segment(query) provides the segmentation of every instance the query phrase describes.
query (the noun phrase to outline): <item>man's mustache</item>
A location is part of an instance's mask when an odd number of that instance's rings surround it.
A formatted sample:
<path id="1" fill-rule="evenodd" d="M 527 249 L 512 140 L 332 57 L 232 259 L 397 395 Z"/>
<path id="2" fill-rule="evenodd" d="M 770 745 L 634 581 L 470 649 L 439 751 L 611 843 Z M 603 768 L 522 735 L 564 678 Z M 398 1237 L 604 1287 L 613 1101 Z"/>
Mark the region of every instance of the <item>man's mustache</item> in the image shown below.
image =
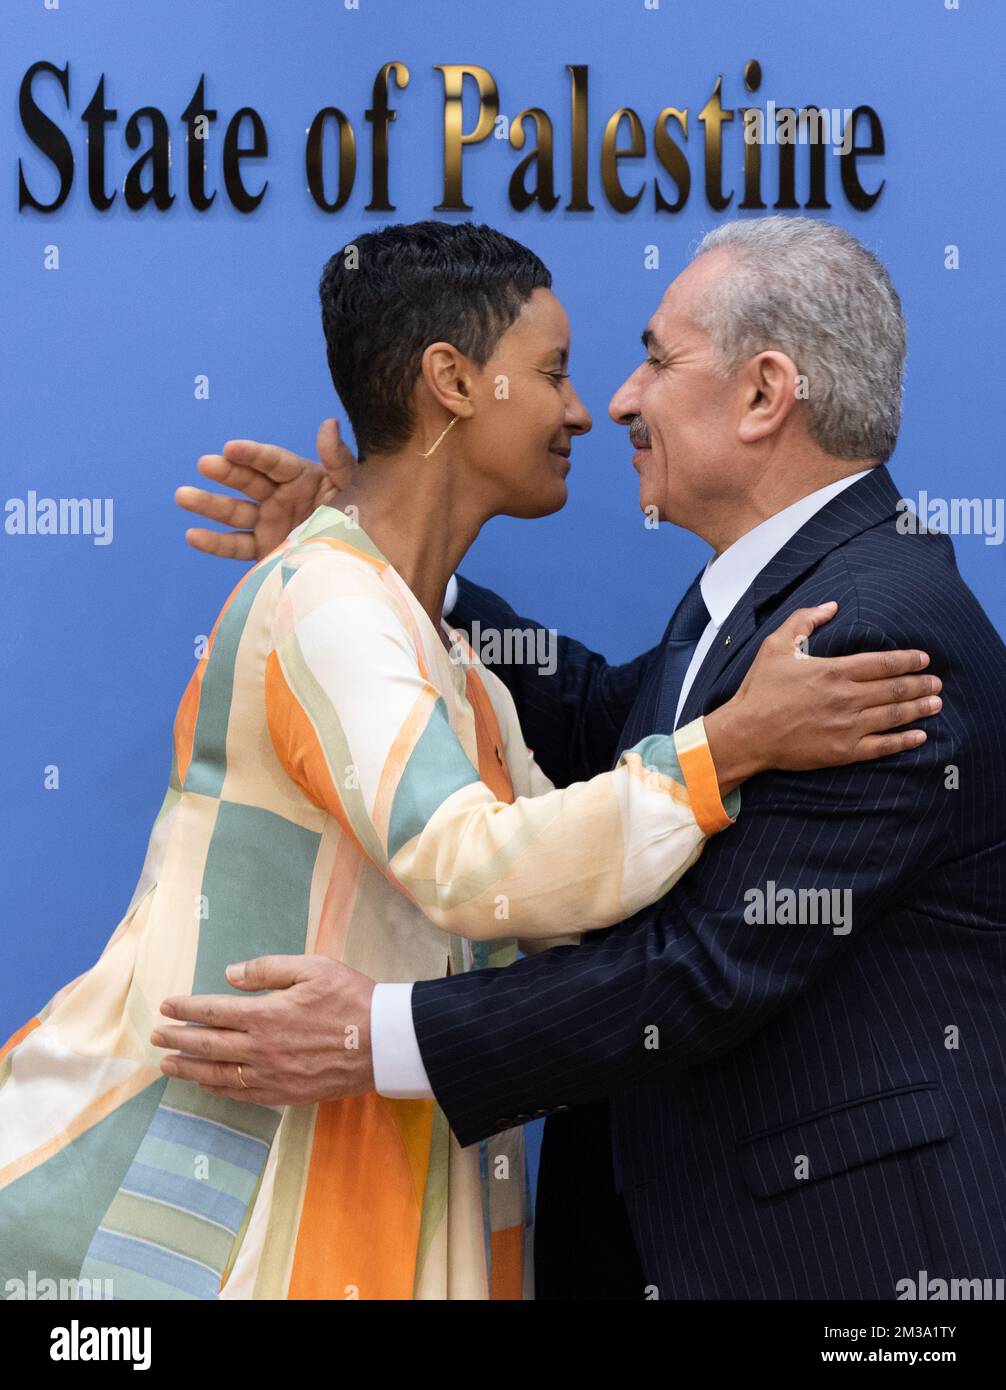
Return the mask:
<path id="1" fill-rule="evenodd" d="M 637 415 L 631 419 L 628 426 L 630 441 L 637 447 L 649 447 L 651 443 L 650 433 L 641 416 Z"/>

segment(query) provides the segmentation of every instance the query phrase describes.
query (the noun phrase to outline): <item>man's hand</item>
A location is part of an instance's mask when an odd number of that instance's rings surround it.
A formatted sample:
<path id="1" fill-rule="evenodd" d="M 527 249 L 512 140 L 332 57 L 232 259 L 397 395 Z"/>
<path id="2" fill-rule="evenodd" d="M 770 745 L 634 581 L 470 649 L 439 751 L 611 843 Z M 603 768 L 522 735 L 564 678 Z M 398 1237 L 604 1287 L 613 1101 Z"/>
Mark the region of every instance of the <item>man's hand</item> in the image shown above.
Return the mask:
<path id="1" fill-rule="evenodd" d="M 192 1081 L 211 1093 L 269 1106 L 312 1103 L 367 1093 L 374 1089 L 370 1034 L 370 1010 L 374 981 L 336 961 L 317 956 L 267 956 L 227 968 L 228 981 L 240 990 L 273 992 L 248 998 L 215 995 L 168 998 L 161 1006 L 161 1013 L 181 1023 L 160 1025 L 150 1038 L 155 1047 L 179 1049 L 179 1054 L 164 1058 L 161 1069 L 168 1075 Z"/>
<path id="2" fill-rule="evenodd" d="M 175 500 L 184 509 L 233 529 L 223 532 L 193 527 L 186 531 L 186 539 L 196 550 L 226 558 L 242 560 L 260 560 L 277 548 L 291 531 L 321 505 L 332 505 L 340 491 L 347 485 L 357 460 L 341 439 L 337 420 L 324 420 L 316 436 L 320 464 L 278 446 L 250 440 L 232 440 L 225 444 L 222 455 L 202 455 L 196 467 L 207 479 L 246 494 L 248 501 L 185 485 L 176 489 Z"/>

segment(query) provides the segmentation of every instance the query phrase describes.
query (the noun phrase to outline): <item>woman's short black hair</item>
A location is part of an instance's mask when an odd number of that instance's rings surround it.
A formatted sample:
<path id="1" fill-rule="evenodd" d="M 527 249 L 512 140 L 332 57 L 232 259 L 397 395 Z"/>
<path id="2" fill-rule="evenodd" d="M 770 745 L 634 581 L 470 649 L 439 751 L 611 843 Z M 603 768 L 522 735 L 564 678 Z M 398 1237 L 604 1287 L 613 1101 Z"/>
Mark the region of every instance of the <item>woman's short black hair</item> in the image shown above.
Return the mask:
<path id="1" fill-rule="evenodd" d="M 320 281 L 322 318 L 332 379 L 355 434 L 358 458 L 402 447 L 412 431 L 411 397 L 427 345 L 445 340 L 482 366 L 491 356 L 501 335 L 515 321 L 534 289 L 551 287 L 551 274 L 534 252 L 489 226 L 425 221 L 411 224 L 397 224 L 363 234 L 330 258 Z"/>

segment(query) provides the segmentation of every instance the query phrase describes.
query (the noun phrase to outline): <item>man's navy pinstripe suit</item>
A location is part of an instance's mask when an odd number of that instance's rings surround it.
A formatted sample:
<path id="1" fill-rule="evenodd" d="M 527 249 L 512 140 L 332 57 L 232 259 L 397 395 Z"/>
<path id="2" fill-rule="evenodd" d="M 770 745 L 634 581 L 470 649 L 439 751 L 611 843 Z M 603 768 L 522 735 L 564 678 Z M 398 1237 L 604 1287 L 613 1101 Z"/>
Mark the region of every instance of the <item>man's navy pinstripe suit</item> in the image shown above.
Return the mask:
<path id="1" fill-rule="evenodd" d="M 898 1280 L 1006 1276 L 1006 648 L 959 574 L 946 536 L 898 534 L 895 484 L 881 466 L 824 506 L 775 556 L 730 614 L 688 694 L 681 723 L 720 704 L 735 691 L 765 635 L 797 608 L 835 598 L 840 613 L 811 639 L 817 656 L 918 645 L 944 681 L 944 706 L 921 749 L 875 762 L 809 773 L 768 772 L 745 783 L 738 822 L 709 842 L 697 863 L 662 901 L 619 926 L 511 966 L 414 986 L 413 1014 L 424 1065 L 456 1135 L 466 1145 L 516 1122 L 609 1097 L 615 1162 L 646 1285 L 663 1298 L 895 1298 Z M 498 670 L 516 697 L 529 745 L 554 781 L 566 785 L 610 766 L 627 721 L 626 738 L 672 729 L 677 691 L 662 689 L 662 649 L 618 668 L 564 638 L 554 676 L 515 666 Z M 852 890 L 852 926 L 846 935 L 823 925 L 748 924 L 744 919 L 746 891 L 781 887 Z M 528 626 L 495 596 L 466 583 L 451 619 L 461 628 L 477 616 L 485 629 Z M 660 1048 L 645 1045 L 655 1026 Z M 589 1239 L 591 1210 L 580 1216 Z"/>

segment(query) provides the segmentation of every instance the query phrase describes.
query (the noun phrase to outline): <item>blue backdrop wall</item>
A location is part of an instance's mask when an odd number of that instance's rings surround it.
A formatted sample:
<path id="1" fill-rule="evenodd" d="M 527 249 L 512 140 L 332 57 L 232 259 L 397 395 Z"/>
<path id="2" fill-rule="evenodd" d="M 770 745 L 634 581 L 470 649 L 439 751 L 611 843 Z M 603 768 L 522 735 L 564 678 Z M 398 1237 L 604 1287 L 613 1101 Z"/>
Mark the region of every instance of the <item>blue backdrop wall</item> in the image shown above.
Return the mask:
<path id="1" fill-rule="evenodd" d="M 434 64 L 482 64 L 495 76 L 504 114 L 540 105 L 555 121 L 558 208 L 515 213 L 506 194 L 519 153 L 492 137 L 464 156 L 464 190 L 475 216 L 526 240 L 550 265 L 573 322 L 573 379 L 595 415 L 595 432 L 576 446 L 569 504 L 561 515 L 536 523 L 496 521 L 479 540 L 465 572 L 504 591 L 518 607 L 623 659 L 655 641 L 675 600 L 708 553 L 701 541 L 668 527 L 644 530 L 624 434 L 605 417 L 608 397 L 639 359 L 639 332 L 697 237 L 734 210 L 742 191 L 740 121 L 724 129 L 724 187 L 738 190 L 727 213 L 714 212 L 703 196 L 701 110 L 722 73 L 724 107 L 758 103 L 876 108 L 884 126 L 885 155 L 861 162 L 865 186 L 886 185 L 871 211 L 857 212 L 843 196 L 829 152 L 829 216 L 859 234 L 887 260 L 911 327 L 905 425 L 892 469 L 905 495 L 991 497 L 1002 494 L 1002 179 L 999 84 L 1006 13 L 998 0 L 789 0 L 527 0 L 474 4 L 467 0 L 301 0 L 292 5 L 269 0 L 90 0 L 5 0 L 1 54 L 3 498 L 112 498 L 112 537 L 0 533 L 6 609 L 2 697 L 4 878 L 0 940 L 0 1036 L 14 1030 L 61 985 L 92 962 L 128 903 L 169 770 L 172 714 L 205 634 L 240 568 L 188 551 L 172 489 L 194 478 L 194 460 L 235 435 L 274 439 L 307 453 L 319 419 L 335 411 L 316 303 L 316 281 L 325 258 L 366 227 L 427 216 L 441 199 L 441 80 Z M 268 127 L 268 156 L 245 164 L 248 187 L 269 186 L 258 210 L 245 216 L 219 195 L 206 213 L 186 199 L 183 112 L 204 72 L 207 104 L 220 112 L 207 145 L 208 187 L 220 189 L 223 130 L 238 107 L 254 106 Z M 311 117 L 328 104 L 343 109 L 355 124 L 360 162 L 354 193 L 340 213 L 324 213 L 308 197 L 302 154 Z M 52 200 L 59 180 L 23 130 L 18 105 L 23 74 L 39 59 L 69 69 L 69 109 L 53 76 L 37 79 L 34 97 L 69 139 L 77 172 L 67 201 L 52 215 L 18 207 L 18 159 L 36 199 Z M 138 154 L 125 141 L 126 118 L 140 106 L 159 106 L 173 131 L 172 208 L 128 210 L 122 181 Z M 621 215 L 606 203 L 598 174 L 603 123 L 621 105 L 636 109 L 647 133 L 647 156 L 621 166 L 626 188 L 648 184 L 637 209 Z M 363 120 L 377 69 L 392 59 L 409 65 L 409 89 L 391 94 L 390 191 L 396 214 L 370 213 L 370 130 Z M 678 214 L 654 212 L 653 177 L 675 196 L 652 151 L 652 122 L 666 105 L 690 108 L 691 196 Z M 569 212 L 569 63 L 589 66 L 591 213 Z M 982 536 L 958 536 L 959 565 L 1001 630 L 1006 629 L 1003 547 Z M 84 111 L 103 73 L 106 104 L 120 113 L 107 132 L 107 185 L 120 193 L 108 212 L 88 200 Z M 762 63 L 762 91 L 746 98 L 742 76 L 748 59 Z M 765 151 L 766 202 L 774 199 L 775 152 Z M 46 789 L 43 769 L 56 765 L 60 786 Z M 959 247 L 959 269 L 947 268 L 947 245 Z"/>

